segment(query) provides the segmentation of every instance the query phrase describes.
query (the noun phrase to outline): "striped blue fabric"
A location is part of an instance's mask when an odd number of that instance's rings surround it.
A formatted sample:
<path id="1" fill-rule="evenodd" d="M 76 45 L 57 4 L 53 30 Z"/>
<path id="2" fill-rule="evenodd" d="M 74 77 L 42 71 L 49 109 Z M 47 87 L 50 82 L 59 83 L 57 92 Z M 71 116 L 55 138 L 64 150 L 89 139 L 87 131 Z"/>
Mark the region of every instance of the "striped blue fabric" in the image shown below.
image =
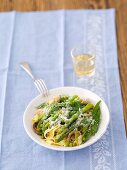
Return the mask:
<path id="1" fill-rule="evenodd" d="M 127 170 L 127 144 L 124 125 L 122 103 L 120 85 L 117 56 L 115 17 L 115 12 L 113 8 L 109 10 L 63 10 L 55 11 L 22 13 L 16 12 L 0 13 L 0 107 L 0 169 L 3 170 L 58 170 Z M 53 151 L 42 147 L 33 142 L 27 135 L 23 127 L 22 117 L 25 109 L 30 100 L 34 98 L 38 93 L 32 82 L 25 72 L 20 68 L 19 63 L 22 61 L 28 61 L 32 68 L 34 74 L 38 77 L 43 78 L 49 88 L 53 88 L 63 86 L 79 86 L 85 88 L 87 88 L 96 93 L 105 100 L 110 110 L 111 118 L 110 124 L 104 136 L 97 142 L 91 146 L 81 150 L 69 152 L 63 152 Z M 94 45 L 96 48 L 96 74 L 88 83 L 84 84 L 75 77 L 73 70 L 70 54 L 70 50 L 74 47 L 80 44 L 80 43 L 85 44 L 90 48 Z"/>

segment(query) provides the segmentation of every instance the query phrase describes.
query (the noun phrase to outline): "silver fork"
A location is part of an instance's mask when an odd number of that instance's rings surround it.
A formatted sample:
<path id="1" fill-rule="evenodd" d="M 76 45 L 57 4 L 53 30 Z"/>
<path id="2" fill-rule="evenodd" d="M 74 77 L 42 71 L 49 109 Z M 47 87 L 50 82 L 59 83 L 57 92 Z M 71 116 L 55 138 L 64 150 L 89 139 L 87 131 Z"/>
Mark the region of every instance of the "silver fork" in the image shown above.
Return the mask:
<path id="1" fill-rule="evenodd" d="M 35 78 L 32 73 L 31 69 L 28 63 L 27 62 L 24 62 L 20 63 L 20 66 L 26 71 L 28 75 L 32 78 L 33 82 L 35 85 L 40 94 L 45 95 L 43 96 L 48 96 L 49 92 L 49 91 L 45 83 L 42 79 L 35 79 Z"/>

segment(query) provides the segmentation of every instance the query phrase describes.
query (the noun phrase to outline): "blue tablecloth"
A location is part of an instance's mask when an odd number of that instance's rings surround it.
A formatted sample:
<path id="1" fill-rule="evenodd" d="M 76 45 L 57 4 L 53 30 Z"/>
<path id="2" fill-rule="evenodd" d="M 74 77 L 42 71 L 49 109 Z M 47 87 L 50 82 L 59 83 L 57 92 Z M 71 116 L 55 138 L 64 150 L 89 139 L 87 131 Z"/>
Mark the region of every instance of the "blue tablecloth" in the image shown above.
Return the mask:
<path id="1" fill-rule="evenodd" d="M 0 169 L 3 170 L 59 170 L 127 170 L 127 144 L 124 126 L 121 93 L 120 88 L 118 67 L 117 58 L 116 35 L 115 26 L 115 12 L 112 8 L 111 10 L 76 10 L 39 12 L 22 13 L 16 12 L 0 13 L 0 156 Z M 70 152 L 59 152 L 50 150 L 42 147 L 33 142 L 27 135 L 23 127 L 22 119 L 24 110 L 31 99 L 35 97 L 38 93 L 31 80 L 20 67 L 19 64 L 22 61 L 28 61 L 32 68 L 33 72 L 36 76 L 44 79 L 49 88 L 52 88 L 62 86 L 73 86 L 80 85 L 74 75 L 72 65 L 70 54 L 70 50 L 81 43 L 87 44 L 88 48 L 94 45 L 96 48 L 96 72 L 95 76 L 85 88 L 91 89 L 103 98 L 109 107 L 111 115 L 111 121 L 107 131 L 103 137 L 97 142 L 91 146 L 81 150 Z M 84 87 L 83 83 L 81 86 Z"/>

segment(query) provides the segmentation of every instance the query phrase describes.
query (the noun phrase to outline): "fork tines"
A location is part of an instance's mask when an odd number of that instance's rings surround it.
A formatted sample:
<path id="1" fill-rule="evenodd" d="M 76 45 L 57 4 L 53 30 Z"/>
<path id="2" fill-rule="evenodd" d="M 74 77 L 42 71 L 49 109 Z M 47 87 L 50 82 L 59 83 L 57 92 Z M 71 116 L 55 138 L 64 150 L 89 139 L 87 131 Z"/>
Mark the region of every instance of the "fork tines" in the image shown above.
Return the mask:
<path id="1" fill-rule="evenodd" d="M 49 92 L 47 87 L 43 80 L 41 79 L 36 79 L 35 78 L 34 83 L 40 93 L 45 96 L 48 96 Z"/>

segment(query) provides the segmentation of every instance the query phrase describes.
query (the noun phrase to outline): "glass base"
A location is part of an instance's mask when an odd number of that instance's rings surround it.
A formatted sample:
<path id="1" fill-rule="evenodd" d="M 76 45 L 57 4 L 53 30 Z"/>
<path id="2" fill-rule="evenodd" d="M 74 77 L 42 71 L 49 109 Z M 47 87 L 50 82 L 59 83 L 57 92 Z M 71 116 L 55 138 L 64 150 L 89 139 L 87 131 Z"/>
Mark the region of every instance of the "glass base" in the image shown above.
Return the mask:
<path id="1" fill-rule="evenodd" d="M 79 77 L 74 74 L 74 85 L 78 87 L 84 88 L 90 90 L 91 90 L 94 85 L 95 79 L 95 75 L 94 74 L 90 76 L 85 76 Z"/>

